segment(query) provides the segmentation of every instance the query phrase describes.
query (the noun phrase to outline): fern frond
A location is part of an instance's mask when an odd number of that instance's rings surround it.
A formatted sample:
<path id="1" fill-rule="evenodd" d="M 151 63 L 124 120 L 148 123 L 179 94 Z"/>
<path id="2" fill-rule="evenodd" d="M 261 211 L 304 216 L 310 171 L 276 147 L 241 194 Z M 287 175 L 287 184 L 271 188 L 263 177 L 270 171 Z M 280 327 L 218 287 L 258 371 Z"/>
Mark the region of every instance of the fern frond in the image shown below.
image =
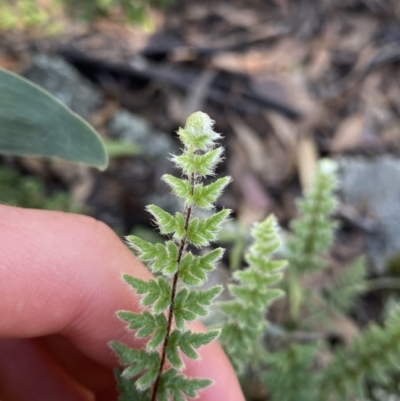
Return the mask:
<path id="1" fill-rule="evenodd" d="M 340 274 L 335 277 L 324 290 L 323 295 L 329 309 L 334 312 L 341 314 L 347 314 L 354 305 L 357 298 L 366 291 L 367 287 L 366 278 L 367 273 L 365 257 L 360 257 Z"/>
<path id="2" fill-rule="evenodd" d="M 321 269 L 325 266 L 320 257 L 330 249 L 333 243 L 334 234 L 337 224 L 331 218 L 332 214 L 337 206 L 337 201 L 334 193 L 337 188 L 336 166 L 333 161 L 326 159 L 320 162 L 317 172 L 310 190 L 306 192 L 304 199 L 298 201 L 298 207 L 302 216 L 292 222 L 291 227 L 293 234 L 287 244 L 287 252 L 285 256 L 287 259 L 291 270 L 298 274 L 302 274 Z"/>
<path id="3" fill-rule="evenodd" d="M 312 367 L 314 363 L 319 346 L 318 344 L 296 344 L 294 343 L 289 345 L 287 349 L 274 353 L 268 355 L 268 370 L 264 377 L 265 384 L 274 401 L 317 401 L 316 397 L 317 391 L 317 373 L 312 371 Z"/>
<path id="4" fill-rule="evenodd" d="M 253 350 L 266 328 L 266 313 L 271 303 L 284 293 L 278 289 L 270 289 L 275 284 L 282 279 L 282 269 L 286 262 L 271 260 L 272 253 L 278 249 L 280 245 L 277 222 L 274 216 L 270 216 L 263 222 L 255 225 L 251 234 L 254 242 L 246 254 L 246 259 L 249 265 L 245 271 L 237 271 L 232 275 L 238 284 L 233 284 L 228 287 L 233 296 L 233 300 L 219 303 L 219 307 L 225 314 L 227 319 L 223 326 L 220 340 L 238 373 L 242 373 L 249 360 Z"/>
<path id="5" fill-rule="evenodd" d="M 321 397 L 330 401 L 349 400 L 356 395 L 362 398 L 364 395 L 366 382 L 371 381 L 377 383 L 385 383 L 391 373 L 398 372 L 400 357 L 400 306 L 398 305 L 391 313 L 388 318 L 384 328 L 374 324 L 356 339 L 350 349 L 342 349 L 337 352 L 334 359 L 324 371 L 319 385 Z"/>
<path id="6" fill-rule="evenodd" d="M 189 378 L 182 374 L 184 367 L 182 353 L 192 359 L 198 359 L 199 355 L 197 349 L 219 337 L 219 330 L 212 330 L 206 333 L 195 333 L 189 330 L 186 322 L 195 320 L 200 316 L 206 316 L 213 300 L 222 290 L 221 285 L 205 290 L 178 288 L 178 282 L 192 286 L 198 286 L 205 283 L 210 272 L 215 269 L 223 254 L 223 248 L 215 249 L 201 256 L 197 256 L 187 249 L 191 244 L 196 248 L 207 246 L 216 239 L 224 221 L 229 217 L 230 210 L 224 209 L 205 219 L 193 216 L 194 208 L 213 209 L 216 201 L 230 181 L 230 177 L 223 177 L 205 186 L 201 181 L 206 175 L 214 175 L 215 166 L 222 160 L 223 148 L 216 145 L 215 140 L 222 137 L 213 131 L 213 122 L 205 113 L 197 112 L 190 116 L 184 128 L 179 130 L 178 135 L 184 147 L 181 155 L 175 156 L 171 159 L 182 172 L 183 178 L 166 175 L 162 178 L 176 196 L 183 199 L 185 207 L 184 212 L 178 212 L 173 215 L 155 205 L 149 205 L 146 209 L 152 216 L 161 234 L 170 236 L 165 244 L 153 244 L 135 236 L 127 236 L 127 241 L 139 258 L 145 263 L 152 272 L 160 274 L 157 278 L 146 281 L 126 275 L 122 277 L 141 299 L 143 310 L 139 313 L 120 311 L 118 315 L 138 337 L 147 339 L 147 348 L 140 351 L 115 342 L 110 345 L 120 355 L 121 363 L 127 367 L 119 375 L 120 387 L 132 396 L 123 395 L 123 400 L 139 401 L 184 401 L 189 397 L 197 397 L 197 391 L 213 383 L 207 379 Z M 125 384 L 124 380 L 133 380 L 133 388 L 130 382 Z"/>

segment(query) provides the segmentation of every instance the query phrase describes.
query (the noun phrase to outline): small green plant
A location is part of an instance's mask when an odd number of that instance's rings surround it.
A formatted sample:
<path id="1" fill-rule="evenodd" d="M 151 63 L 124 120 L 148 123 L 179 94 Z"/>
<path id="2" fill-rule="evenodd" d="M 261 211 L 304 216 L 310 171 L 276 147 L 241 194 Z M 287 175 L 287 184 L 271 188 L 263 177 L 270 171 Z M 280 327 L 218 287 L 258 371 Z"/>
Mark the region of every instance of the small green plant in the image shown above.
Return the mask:
<path id="1" fill-rule="evenodd" d="M 335 401 L 382 400 L 394 395 L 400 395 L 400 389 L 396 382 L 400 357 L 400 306 L 393 307 L 384 327 L 373 324 L 357 337 L 347 349 L 340 347 L 333 349 L 322 333 L 315 332 L 318 327 L 332 327 L 332 318 L 349 312 L 356 300 L 367 288 L 365 258 L 360 258 L 334 277 L 321 289 L 307 289 L 302 282 L 305 276 L 327 269 L 326 255 L 332 247 L 337 225 L 332 216 L 338 202 L 335 193 L 338 183 L 335 164 L 329 160 L 324 160 L 320 163 L 312 186 L 303 199 L 298 203 L 301 214 L 291 225 L 292 233 L 281 253 L 289 262 L 284 280 L 280 281 L 281 275 L 279 271 L 285 262 L 270 260 L 271 253 L 277 250 L 279 243 L 276 236 L 276 224 L 272 217 L 254 227 L 252 234 L 254 242 L 245 256 L 249 266 L 244 270 L 234 272 L 233 276 L 237 283 L 229 287 L 234 299 L 221 304 L 221 308 L 228 313 L 228 318 L 222 329 L 221 339 L 226 350 L 244 383 L 249 380 L 264 389 L 264 398 L 273 401 Z M 270 301 L 280 295 L 279 290 L 269 288 L 279 283 L 288 290 L 288 319 L 284 320 L 282 326 L 268 327 L 265 317 Z M 378 398 L 377 394 L 386 394 L 386 398 Z"/>
<path id="2" fill-rule="evenodd" d="M 25 176 L 10 168 L 6 167 L 0 167 L 0 203 L 16 206 L 29 208 L 64 211 L 78 213 L 83 211 L 73 203 L 69 195 L 64 191 L 57 191 L 51 194 L 47 194 L 44 181 L 37 177 L 31 176 Z"/>
<path id="3" fill-rule="evenodd" d="M 323 160 L 320 164 L 315 176 L 312 187 L 305 195 L 304 199 L 298 201 L 298 208 L 301 214 L 300 217 L 292 222 L 291 227 L 293 234 L 287 242 L 285 255 L 289 265 L 287 283 L 287 288 L 290 305 L 290 317 L 293 321 L 297 320 L 306 295 L 301 284 L 301 278 L 308 273 L 324 269 L 326 265 L 322 257 L 329 251 L 333 244 L 334 234 L 337 224 L 331 217 L 337 205 L 337 200 L 335 194 L 337 187 L 336 166 L 332 160 Z"/>
<path id="4" fill-rule="evenodd" d="M 400 307 L 395 307 L 383 328 L 375 324 L 368 328 L 346 349 L 339 347 L 333 348 L 324 334 L 318 332 L 319 327 L 332 327 L 333 317 L 347 314 L 357 299 L 367 288 L 365 259 L 360 258 L 332 277 L 329 283 L 316 289 L 306 287 L 302 282 L 308 275 L 322 272 L 328 265 L 327 255 L 333 244 L 337 225 L 332 216 L 338 203 L 335 193 L 338 185 L 335 162 L 323 159 L 319 166 L 312 186 L 299 203 L 300 216 L 291 225 L 292 233 L 282 247 L 276 219 L 272 216 L 254 226 L 251 232 L 252 244 L 244 256 L 248 266 L 233 273 L 234 282 L 228 286 L 232 299 L 217 304 L 224 317 L 220 340 L 244 384 L 250 379 L 262 391 L 263 399 L 270 401 L 339 401 L 378 400 L 376 394 L 400 394 L 400 389 L 395 380 L 396 368 L 400 359 Z M 217 338 L 221 331 L 215 328 L 207 333 L 193 333 L 186 323 L 208 314 L 208 308 L 221 291 L 221 285 L 205 290 L 193 288 L 205 284 L 209 272 L 215 268 L 223 253 L 221 247 L 196 257 L 191 250 L 207 246 L 216 239 L 222 223 L 229 216 L 229 210 L 222 210 L 205 219 L 196 216 L 195 208 L 211 209 L 230 180 L 227 176 L 205 185 L 203 179 L 212 174 L 224 151 L 214 143 L 221 137 L 213 131 L 212 122 L 207 115 L 199 112 L 190 116 L 184 128 L 177 131 L 183 146 L 183 154 L 171 158 L 184 175 L 183 179 L 169 175 L 162 177 L 173 193 L 183 200 L 184 210 L 173 215 L 152 204 L 147 207 L 162 235 L 169 236 L 166 243 L 152 243 L 135 236 L 128 236 L 128 242 L 139 257 L 158 278 L 147 282 L 127 275 L 123 278 L 141 298 L 143 310 L 139 313 L 120 311 L 118 315 L 138 337 L 148 339 L 145 350 L 133 349 L 118 342 L 111 343 L 125 367 L 117 372 L 121 394 L 120 401 L 184 401 L 197 396 L 198 391 L 211 384 L 208 378 L 189 378 L 184 375 L 182 354 L 194 359 L 198 358 L 197 349 Z M 285 290 L 289 296 L 280 303 L 289 316 L 278 324 L 268 322 L 267 315 L 271 305 Z M 289 260 L 288 268 L 283 269 L 287 262 L 278 258 L 276 254 Z"/>
<path id="5" fill-rule="evenodd" d="M 221 226 L 230 214 L 230 210 L 224 209 L 214 213 L 209 218 L 201 219 L 195 215 L 195 208 L 213 210 L 216 201 L 230 181 L 229 177 L 220 178 L 206 186 L 203 182 L 205 177 L 214 175 L 215 168 L 222 159 L 223 148 L 217 146 L 216 141 L 222 137 L 213 130 L 213 122 L 205 113 L 197 112 L 189 117 L 184 128 L 179 129 L 178 135 L 183 147 L 182 155 L 171 157 L 172 162 L 182 171 L 183 179 L 167 174 L 162 178 L 176 196 L 184 201 L 183 213 L 177 212 L 174 216 L 155 205 L 148 206 L 147 210 L 152 216 L 161 234 L 168 236 L 166 244 L 153 244 L 135 236 L 130 236 L 126 239 L 138 256 L 157 276 L 156 280 L 145 281 L 124 274 L 123 278 L 141 298 L 142 312 L 119 311 L 118 316 L 134 331 L 136 337 L 148 339 L 146 349 L 142 350 L 133 349 L 119 342 L 114 342 L 110 345 L 119 354 L 122 364 L 128 367 L 120 372 L 119 377 L 122 400 L 147 401 L 166 401 L 170 400 L 183 401 L 189 397 L 195 397 L 198 391 L 212 384 L 208 378 L 188 378 L 183 374 L 184 364 L 181 353 L 195 360 L 200 356 L 195 350 L 217 338 L 220 331 L 215 329 L 205 333 L 195 333 L 189 329 L 187 322 L 208 314 L 208 308 L 221 291 L 222 286 L 216 286 L 206 290 L 200 290 L 192 288 L 203 285 L 207 280 L 207 274 L 216 267 L 223 254 L 223 249 L 219 248 L 198 256 L 192 253 L 192 248 L 197 249 L 207 246 L 216 239 Z"/>
<path id="6" fill-rule="evenodd" d="M 233 297 L 231 301 L 220 302 L 218 306 L 226 314 L 226 321 L 223 326 L 221 337 L 221 342 L 229 356 L 238 373 L 242 374 L 246 365 L 248 365 L 250 360 L 254 363 L 261 362 L 259 357 L 264 354 L 260 340 L 267 327 L 266 314 L 271 303 L 277 298 L 283 295 L 283 291 L 271 287 L 280 281 L 282 277 L 282 269 L 287 261 L 279 260 L 271 260 L 271 256 L 280 246 L 277 230 L 278 226 L 274 216 L 270 216 L 265 221 L 254 226 L 251 233 L 254 242 L 244 257 L 249 265 L 247 269 L 234 272 L 233 276 L 237 283 L 229 285 L 229 290 Z"/>
<path id="7" fill-rule="evenodd" d="M 388 383 L 392 374 L 398 373 L 398 369 L 400 358 L 400 307 L 396 306 L 391 312 L 388 317 L 385 326 L 381 327 L 375 324 L 371 325 L 365 332 L 356 339 L 349 349 L 339 349 L 336 353 L 335 357 L 322 374 L 318 387 L 319 396 L 330 395 L 329 400 L 339 401 L 342 400 L 357 399 L 365 400 L 369 395 L 369 389 L 377 388 Z M 396 396 L 400 394 L 400 390 L 397 386 Z"/>
<path id="8" fill-rule="evenodd" d="M 87 20 L 93 20 L 99 17 L 109 17 L 116 14 L 126 22 L 139 25 L 145 28 L 151 29 L 152 25 L 150 14 L 150 9 L 154 8 L 165 9 L 172 6 L 176 0 L 87 0 L 83 1 L 79 0 L 51 0 L 44 5 L 38 0 L 2 0 L 0 7 L 0 30 L 17 29 L 28 29 L 40 27 L 45 27 L 49 33 L 53 32 L 56 33 L 60 31 L 61 23 L 66 14 L 71 14 L 75 17 L 81 17 Z M 56 20 L 60 20 L 58 27 Z"/>

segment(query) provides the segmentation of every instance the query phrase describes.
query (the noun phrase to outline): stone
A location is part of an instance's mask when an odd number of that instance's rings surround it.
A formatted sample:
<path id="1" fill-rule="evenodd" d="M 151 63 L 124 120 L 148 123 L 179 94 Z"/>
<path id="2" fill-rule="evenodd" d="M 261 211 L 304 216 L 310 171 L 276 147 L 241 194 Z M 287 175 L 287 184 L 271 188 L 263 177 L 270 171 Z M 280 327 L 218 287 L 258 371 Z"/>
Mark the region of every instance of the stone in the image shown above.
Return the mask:
<path id="1" fill-rule="evenodd" d="M 340 185 L 343 201 L 359 210 L 367 210 L 377 222 L 377 228 L 367 235 L 367 252 L 373 272 L 377 274 L 383 274 L 387 272 L 388 265 L 392 259 L 400 257 L 400 160 L 390 156 L 383 156 L 373 159 L 369 159 L 360 157 L 344 158 L 340 161 L 341 169 Z"/>
<path id="2" fill-rule="evenodd" d="M 87 120 L 93 112 L 100 107 L 103 101 L 102 95 L 96 88 L 93 83 L 84 77 L 72 66 L 60 57 L 43 54 L 39 53 L 33 57 L 32 64 L 29 69 L 25 71 L 23 75 L 28 79 L 49 92 L 72 110 Z"/>

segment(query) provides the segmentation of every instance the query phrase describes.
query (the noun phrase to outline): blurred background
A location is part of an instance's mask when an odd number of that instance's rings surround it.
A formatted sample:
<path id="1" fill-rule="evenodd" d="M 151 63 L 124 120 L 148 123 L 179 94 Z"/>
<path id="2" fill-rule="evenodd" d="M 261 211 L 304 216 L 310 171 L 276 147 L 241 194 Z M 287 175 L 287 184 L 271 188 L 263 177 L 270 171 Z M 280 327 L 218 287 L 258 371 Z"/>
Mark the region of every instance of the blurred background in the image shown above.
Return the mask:
<path id="1" fill-rule="evenodd" d="M 228 248 L 222 272 L 242 266 L 242 252 L 247 240 L 247 227 L 274 212 L 284 229 L 298 214 L 295 201 L 309 186 L 319 157 L 331 157 L 339 162 L 341 204 L 335 216 L 342 224 L 331 257 L 331 269 L 339 269 L 366 251 L 370 277 L 394 277 L 400 275 L 400 3 L 394 0 L 137 0 L 0 0 L 0 67 L 19 73 L 46 89 L 92 124 L 105 139 L 111 160 L 109 168 L 104 172 L 59 161 L 29 158 L 1 157 L 0 176 L 0 201 L 19 206 L 62 210 L 88 214 L 107 223 L 120 235 L 135 233 L 159 241 L 144 207 L 153 202 L 172 212 L 180 207 L 159 178 L 165 173 L 174 173 L 167 156 L 180 150 L 174 134 L 190 113 L 201 109 L 216 120 L 216 130 L 224 135 L 226 158 L 217 174 L 233 176 L 233 182 L 221 198 L 220 205 L 234 209 L 234 218 L 222 233 L 221 240 Z M 369 291 L 348 318 L 338 323 L 338 337 L 346 339 L 373 318 L 378 318 L 387 297 L 398 297 L 398 289 Z"/>
<path id="2" fill-rule="evenodd" d="M 0 67 L 19 73 L 45 88 L 91 123 L 107 141 L 112 163 L 104 174 L 87 167 L 40 159 L 3 157 L 0 175 L 3 202 L 29 207 L 51 208 L 88 213 L 108 224 L 122 235 L 139 228 L 152 228 L 143 206 L 154 201 L 172 212 L 177 206 L 159 177 L 172 168 L 166 157 L 180 148 L 174 134 L 191 112 L 201 109 L 217 121 L 216 130 L 224 135 L 227 157 L 219 173 L 232 175 L 233 181 L 220 203 L 234 210 L 236 221 L 244 228 L 274 212 L 284 227 L 297 215 L 295 200 L 309 184 L 319 157 L 340 159 L 342 167 L 341 194 L 343 202 L 337 216 L 344 221 L 345 244 L 353 256 L 373 237 L 370 253 L 374 271 L 383 272 L 400 245 L 398 234 L 400 191 L 394 183 L 399 181 L 400 132 L 399 127 L 400 101 L 399 63 L 400 59 L 400 3 L 394 0 L 254 0 L 250 1 L 110 0 L 2 0 L 0 4 Z"/>

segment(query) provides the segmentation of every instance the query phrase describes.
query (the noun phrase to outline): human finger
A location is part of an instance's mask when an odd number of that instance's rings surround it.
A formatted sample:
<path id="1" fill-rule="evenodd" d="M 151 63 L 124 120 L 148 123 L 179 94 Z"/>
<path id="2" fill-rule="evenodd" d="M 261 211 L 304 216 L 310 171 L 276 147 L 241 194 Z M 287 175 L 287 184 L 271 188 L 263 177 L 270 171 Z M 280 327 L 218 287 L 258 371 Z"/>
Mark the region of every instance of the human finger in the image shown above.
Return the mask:
<path id="1" fill-rule="evenodd" d="M 63 335 L 87 356 L 106 366 L 115 366 L 118 361 L 107 345 L 110 340 L 118 340 L 134 346 L 142 346 L 115 316 L 115 311 L 122 310 L 140 311 L 139 300 L 121 279 L 121 273 L 127 273 L 146 280 L 153 277 L 105 224 L 86 217 L 62 213 L 20 209 L 0 205 L 0 253 L 2 257 L 0 273 L 0 292 L 2 299 L 0 306 L 0 337 L 31 337 L 59 333 Z M 224 387 L 229 380 L 232 397 L 228 401 L 244 400 L 233 371 L 218 344 L 214 343 L 201 348 L 201 354 L 205 356 L 202 362 L 190 361 L 187 372 L 190 377 L 197 370 L 211 372 L 216 383 L 213 387 L 213 392 L 206 391 L 202 397 L 204 401 L 217 399 L 211 394 L 226 391 Z M 222 358 L 216 362 L 212 355 Z"/>
<path id="2" fill-rule="evenodd" d="M 94 395 L 75 382 L 60 369 L 53 362 L 47 355 L 39 350 L 32 341 L 25 339 L 0 339 L 0 399 L 7 401 L 24 401 L 28 400 L 33 401 L 53 400 L 62 401 L 94 401 Z"/>

